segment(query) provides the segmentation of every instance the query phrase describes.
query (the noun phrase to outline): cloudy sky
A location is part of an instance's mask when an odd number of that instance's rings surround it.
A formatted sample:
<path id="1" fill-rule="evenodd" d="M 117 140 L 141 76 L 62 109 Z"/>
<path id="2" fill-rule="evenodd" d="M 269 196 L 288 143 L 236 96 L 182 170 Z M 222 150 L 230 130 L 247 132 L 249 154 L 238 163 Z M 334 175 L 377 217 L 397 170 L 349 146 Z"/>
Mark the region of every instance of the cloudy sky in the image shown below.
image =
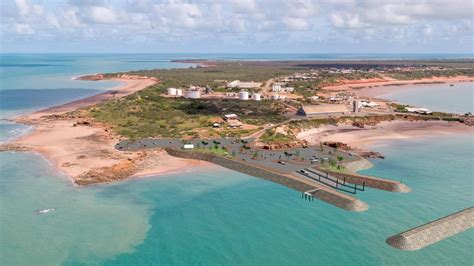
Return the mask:
<path id="1" fill-rule="evenodd" d="M 227 53 L 257 52 L 276 53 L 473 53 L 473 0 L 433 0 L 429 1 L 381 0 L 229 0 L 225 1 L 211 0 L 184 1 L 180 0 L 68 0 L 2 0 L 0 4 L 1 20 L 1 52 L 181 52 L 195 53 L 204 52 Z"/>

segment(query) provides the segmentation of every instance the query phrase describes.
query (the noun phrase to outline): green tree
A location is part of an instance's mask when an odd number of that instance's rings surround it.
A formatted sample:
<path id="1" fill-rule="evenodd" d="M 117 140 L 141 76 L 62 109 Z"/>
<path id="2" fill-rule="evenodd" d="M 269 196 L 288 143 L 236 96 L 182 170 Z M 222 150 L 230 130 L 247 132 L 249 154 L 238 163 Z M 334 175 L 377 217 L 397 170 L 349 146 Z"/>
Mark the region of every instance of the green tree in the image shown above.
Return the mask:
<path id="1" fill-rule="evenodd" d="M 259 156 L 258 151 L 255 151 L 252 156 L 253 159 L 255 159 Z"/>

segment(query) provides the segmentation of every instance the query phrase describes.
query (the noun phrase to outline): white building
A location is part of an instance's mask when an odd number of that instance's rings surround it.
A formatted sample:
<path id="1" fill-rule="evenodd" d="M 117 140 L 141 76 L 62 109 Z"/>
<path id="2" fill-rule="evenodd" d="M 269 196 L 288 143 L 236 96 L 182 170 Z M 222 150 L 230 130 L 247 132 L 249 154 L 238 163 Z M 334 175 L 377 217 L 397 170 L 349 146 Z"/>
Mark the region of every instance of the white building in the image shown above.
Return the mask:
<path id="1" fill-rule="evenodd" d="M 227 83 L 227 87 L 230 88 L 234 88 L 238 86 L 240 81 L 238 80 L 234 80 L 234 81 Z"/>
<path id="2" fill-rule="evenodd" d="M 432 112 L 432 111 L 426 108 L 419 108 L 407 107 L 405 108 L 407 112 L 413 113 L 424 114 L 431 114 Z"/>
<path id="3" fill-rule="evenodd" d="M 272 92 L 282 92 L 282 88 L 281 85 L 277 84 L 273 84 L 275 85 L 272 85 Z"/>
<path id="4" fill-rule="evenodd" d="M 193 99 L 197 99 L 200 98 L 200 91 L 198 90 L 187 90 L 185 93 L 185 98 Z"/>
<path id="5" fill-rule="evenodd" d="M 258 88 L 263 84 L 260 82 L 252 82 L 254 81 L 247 82 L 243 82 L 238 80 L 234 80 L 234 81 L 227 83 L 227 87 L 230 88 L 238 88 L 247 89 L 254 88 Z"/>
<path id="6" fill-rule="evenodd" d="M 282 83 L 274 83 L 272 86 L 272 92 L 283 93 L 291 93 L 295 90 L 294 89 L 293 87 L 284 87 L 286 86 Z"/>
<path id="7" fill-rule="evenodd" d="M 177 94 L 177 89 L 175 88 L 171 88 L 171 87 L 167 89 L 167 91 L 168 95 L 172 96 L 176 96 Z"/>
<path id="8" fill-rule="evenodd" d="M 239 100 L 248 100 L 249 98 L 249 92 L 247 91 L 241 91 L 239 94 Z"/>
<path id="9" fill-rule="evenodd" d="M 258 93 L 253 93 L 252 95 L 252 99 L 256 101 L 260 101 L 261 99 L 261 95 Z"/>
<path id="10" fill-rule="evenodd" d="M 238 120 L 238 116 L 235 114 L 226 114 L 228 115 L 224 115 L 224 120 L 227 121 L 234 120 Z"/>

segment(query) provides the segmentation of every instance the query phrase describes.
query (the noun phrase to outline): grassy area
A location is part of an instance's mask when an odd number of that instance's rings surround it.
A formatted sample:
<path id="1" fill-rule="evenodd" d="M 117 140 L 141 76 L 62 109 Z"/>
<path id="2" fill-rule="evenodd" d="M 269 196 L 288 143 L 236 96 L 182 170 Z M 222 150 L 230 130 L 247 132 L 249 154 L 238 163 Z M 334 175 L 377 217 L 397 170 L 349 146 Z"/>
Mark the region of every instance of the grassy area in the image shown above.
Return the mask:
<path id="1" fill-rule="evenodd" d="M 225 148 L 223 147 L 215 146 L 211 146 L 213 145 L 209 144 L 209 147 L 202 147 L 196 148 L 191 151 L 196 152 L 208 153 L 220 156 L 229 156 L 229 154 Z"/>
<path id="2" fill-rule="evenodd" d="M 339 156 L 337 161 L 333 159 L 330 159 L 329 162 L 323 163 L 320 166 L 321 169 L 324 170 L 340 173 L 350 173 L 350 171 L 344 167 L 341 163 L 343 159 L 343 158 Z"/>
<path id="3" fill-rule="evenodd" d="M 314 119 L 298 120 L 290 121 L 287 126 L 291 129 L 307 129 L 316 128 L 322 125 L 336 125 L 338 121 L 339 120 L 337 120 L 333 118 L 312 118 Z"/>
<path id="4" fill-rule="evenodd" d="M 350 174 L 351 172 L 346 168 L 342 166 L 338 165 L 325 164 L 318 167 L 322 170 L 324 170 L 340 173 Z"/>
<path id="5" fill-rule="evenodd" d="M 296 140 L 295 136 L 291 134 L 283 134 L 278 132 L 277 133 L 275 129 L 268 129 L 260 138 L 260 139 L 263 143 L 272 144 L 283 144 L 290 143 Z"/>
<path id="6" fill-rule="evenodd" d="M 221 118 L 224 114 L 233 113 L 238 114 L 243 123 L 260 126 L 266 123 L 276 123 L 286 120 L 281 114 L 284 109 L 281 103 L 266 101 L 258 102 L 252 101 L 189 99 L 179 98 L 173 99 L 160 96 L 160 92 L 153 87 L 146 89 L 127 97 L 106 102 L 89 109 L 88 114 L 96 120 L 109 125 L 119 134 L 125 137 L 131 138 L 158 137 L 167 137 L 172 138 L 189 136 L 194 137 L 202 136 L 203 133 L 221 136 L 243 136 L 256 130 L 232 129 L 224 128 L 218 131 L 211 128 L 213 121 Z"/>

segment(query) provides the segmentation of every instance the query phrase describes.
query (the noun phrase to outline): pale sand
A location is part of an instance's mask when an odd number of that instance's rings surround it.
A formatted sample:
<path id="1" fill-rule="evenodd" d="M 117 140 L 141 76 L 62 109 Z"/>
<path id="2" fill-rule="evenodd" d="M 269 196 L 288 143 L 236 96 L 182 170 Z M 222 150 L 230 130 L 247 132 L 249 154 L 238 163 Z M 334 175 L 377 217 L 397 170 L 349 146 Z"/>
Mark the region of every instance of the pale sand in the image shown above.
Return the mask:
<path id="1" fill-rule="evenodd" d="M 375 79 L 359 80 L 342 82 L 345 84 L 327 86 L 323 87 L 324 90 L 337 92 L 341 91 L 353 92 L 360 96 L 369 97 L 375 97 L 398 90 L 408 89 L 414 86 L 403 86 L 406 85 L 413 85 L 431 83 L 443 83 L 466 82 L 470 82 L 474 81 L 474 78 L 470 77 L 462 76 L 456 77 L 436 77 L 423 79 L 413 80 L 399 80 L 387 79 L 383 80 L 379 79 Z"/>
<path id="2" fill-rule="evenodd" d="M 306 140 L 311 144 L 317 144 L 326 141 L 332 141 L 345 143 L 352 147 L 366 151 L 373 144 L 377 142 L 395 140 L 435 137 L 435 136 L 459 134 L 474 134 L 474 128 L 457 122 L 429 121 L 428 122 L 422 121 L 411 122 L 409 121 L 393 121 L 389 122 L 382 122 L 373 127 L 359 128 L 348 125 L 330 126 L 325 126 L 301 132 L 296 136 L 300 139 Z"/>
<path id="3" fill-rule="evenodd" d="M 153 80 L 135 79 L 116 79 L 126 83 L 112 90 L 116 92 L 114 96 L 109 91 L 95 96 L 56 107 L 52 107 L 29 115 L 18 117 L 16 121 L 30 123 L 35 128 L 30 133 L 17 139 L 1 148 L 5 150 L 20 150 L 37 152 L 41 154 L 59 170 L 74 180 L 79 176 L 93 170 L 102 169 L 107 171 L 111 166 L 123 164 L 128 167 L 127 162 L 131 161 L 137 166 L 130 176 L 145 176 L 183 171 L 196 167 L 205 165 L 209 163 L 172 157 L 160 150 L 152 150 L 144 152 L 119 152 L 113 147 L 119 140 L 110 130 L 100 125 L 94 124 L 85 125 L 76 123 L 84 119 L 76 118 L 65 118 L 47 117 L 52 115 L 56 115 L 75 110 L 80 107 L 89 106 L 114 97 L 121 97 L 131 94 L 155 83 Z"/>

